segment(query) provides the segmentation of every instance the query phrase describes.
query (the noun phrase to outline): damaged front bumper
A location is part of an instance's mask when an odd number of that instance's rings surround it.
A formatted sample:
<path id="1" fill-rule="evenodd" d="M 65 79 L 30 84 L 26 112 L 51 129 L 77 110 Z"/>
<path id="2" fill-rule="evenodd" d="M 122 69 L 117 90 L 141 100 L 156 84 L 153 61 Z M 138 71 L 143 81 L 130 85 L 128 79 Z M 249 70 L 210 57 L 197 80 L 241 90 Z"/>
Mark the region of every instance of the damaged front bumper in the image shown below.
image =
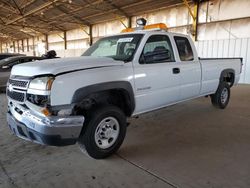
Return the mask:
<path id="1" fill-rule="evenodd" d="M 13 133 L 19 137 L 36 143 L 47 145 L 58 146 L 62 146 L 75 144 L 78 139 L 82 129 L 84 121 L 84 116 L 52 116 L 46 117 L 39 115 L 27 108 L 21 105 L 13 103 L 14 102 L 9 101 L 8 105 L 7 120 L 9 126 Z"/>

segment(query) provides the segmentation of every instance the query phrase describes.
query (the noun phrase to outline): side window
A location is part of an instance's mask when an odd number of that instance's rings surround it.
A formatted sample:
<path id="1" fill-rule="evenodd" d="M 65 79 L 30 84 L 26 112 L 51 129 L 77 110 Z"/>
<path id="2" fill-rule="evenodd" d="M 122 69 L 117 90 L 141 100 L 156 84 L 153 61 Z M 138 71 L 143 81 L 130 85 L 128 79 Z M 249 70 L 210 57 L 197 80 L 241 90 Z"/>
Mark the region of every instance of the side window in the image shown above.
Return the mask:
<path id="1" fill-rule="evenodd" d="M 19 61 L 22 63 L 28 62 L 32 61 L 32 58 L 24 58 Z"/>
<path id="2" fill-rule="evenodd" d="M 181 61 L 190 61 L 194 60 L 193 52 L 190 44 L 188 39 L 184 37 L 178 37 L 176 36 L 174 37 L 178 51 Z"/>
<path id="3" fill-rule="evenodd" d="M 174 56 L 172 47 L 168 36 L 164 35 L 154 35 L 150 37 L 149 38 L 145 45 L 142 53 L 140 59 L 140 64 L 151 64 L 156 63 L 173 62 L 174 60 Z"/>
<path id="4" fill-rule="evenodd" d="M 20 61 L 19 59 L 20 63 L 24 63 L 25 61 L 25 59 L 20 59 Z"/>

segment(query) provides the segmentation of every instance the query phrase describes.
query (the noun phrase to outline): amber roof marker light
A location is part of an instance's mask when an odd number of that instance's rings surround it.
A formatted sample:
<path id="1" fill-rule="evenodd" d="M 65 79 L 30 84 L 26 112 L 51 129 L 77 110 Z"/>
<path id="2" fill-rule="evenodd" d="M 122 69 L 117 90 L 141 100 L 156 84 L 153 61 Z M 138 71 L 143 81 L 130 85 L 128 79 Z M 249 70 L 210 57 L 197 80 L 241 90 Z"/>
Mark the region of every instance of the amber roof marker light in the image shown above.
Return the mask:
<path id="1" fill-rule="evenodd" d="M 156 29 L 163 30 L 167 30 L 167 28 L 166 24 L 162 23 L 156 23 L 158 24 L 153 24 L 144 26 L 144 30 Z"/>
<path id="2" fill-rule="evenodd" d="M 159 23 L 147 25 L 146 26 L 147 20 L 143 18 L 140 18 L 136 20 L 137 26 L 138 27 L 132 28 L 127 28 L 122 30 L 121 33 L 125 33 L 137 31 L 144 30 L 151 30 L 160 31 L 158 30 L 163 31 L 161 30 L 166 31 L 167 31 L 168 28 L 166 24 L 162 23 Z"/>

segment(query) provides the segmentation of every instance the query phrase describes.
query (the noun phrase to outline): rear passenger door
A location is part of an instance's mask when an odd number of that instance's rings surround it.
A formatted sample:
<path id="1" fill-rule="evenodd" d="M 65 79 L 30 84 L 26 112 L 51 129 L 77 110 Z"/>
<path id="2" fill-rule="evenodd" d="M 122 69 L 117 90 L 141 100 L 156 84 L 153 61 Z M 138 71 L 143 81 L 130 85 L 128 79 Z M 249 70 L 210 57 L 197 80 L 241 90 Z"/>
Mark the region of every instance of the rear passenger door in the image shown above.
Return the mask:
<path id="1" fill-rule="evenodd" d="M 180 81 L 178 72 L 174 72 L 177 64 L 175 60 L 173 49 L 168 35 L 162 34 L 158 34 L 149 36 L 142 50 L 140 55 L 139 62 L 134 62 L 134 75 L 136 95 L 136 108 L 135 113 L 139 113 L 144 112 L 168 105 L 169 104 L 177 102 L 179 100 L 180 92 L 180 87 L 179 89 Z"/>
<path id="2" fill-rule="evenodd" d="M 200 92 L 201 84 L 201 69 L 200 64 L 197 57 L 196 56 L 194 47 L 191 42 L 189 38 L 181 36 L 174 36 L 174 39 L 177 49 L 179 55 L 178 66 L 180 70 L 180 100 L 184 100 L 193 98 L 198 96 Z"/>

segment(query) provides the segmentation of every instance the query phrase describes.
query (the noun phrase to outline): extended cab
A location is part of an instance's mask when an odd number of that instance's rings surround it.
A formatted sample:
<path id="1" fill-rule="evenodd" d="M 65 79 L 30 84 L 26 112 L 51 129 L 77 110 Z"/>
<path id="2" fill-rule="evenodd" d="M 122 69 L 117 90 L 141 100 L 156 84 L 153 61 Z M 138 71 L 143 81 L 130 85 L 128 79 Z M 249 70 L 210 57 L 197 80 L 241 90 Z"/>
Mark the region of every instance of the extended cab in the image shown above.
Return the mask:
<path id="1" fill-rule="evenodd" d="M 58 146 L 70 145 L 78 142 L 83 149 L 92 157 L 97 159 L 106 157 L 118 150 L 124 139 L 127 125 L 126 118 L 154 110 L 194 98 L 210 95 L 213 106 L 223 109 L 227 106 L 230 96 L 230 87 L 237 84 L 240 78 L 242 63 L 242 58 L 202 59 L 198 57 L 194 44 L 191 38 L 185 35 L 166 32 L 164 24 L 156 24 L 127 30 L 120 34 L 102 38 L 87 50 L 81 57 L 45 60 L 41 62 L 21 64 L 13 67 L 7 86 L 8 107 L 7 120 L 10 128 L 17 136 L 37 143 Z"/>

